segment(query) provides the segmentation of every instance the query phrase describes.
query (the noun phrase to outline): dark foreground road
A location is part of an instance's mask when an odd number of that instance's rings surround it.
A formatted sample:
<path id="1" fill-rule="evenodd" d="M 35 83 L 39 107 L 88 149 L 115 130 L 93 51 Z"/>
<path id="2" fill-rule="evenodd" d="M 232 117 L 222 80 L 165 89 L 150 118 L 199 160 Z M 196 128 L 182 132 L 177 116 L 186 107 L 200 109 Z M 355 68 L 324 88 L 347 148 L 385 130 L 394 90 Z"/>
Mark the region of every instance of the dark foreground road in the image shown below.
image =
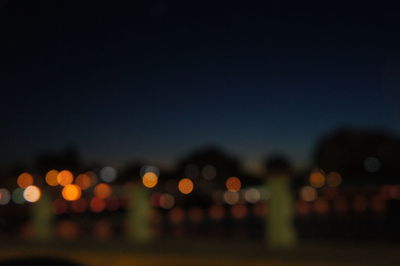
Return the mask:
<path id="1" fill-rule="evenodd" d="M 134 245 L 121 241 L 95 241 L 91 240 L 75 242 L 64 242 L 56 241 L 49 243 L 22 242 L 3 239 L 0 248 L 0 260 L 23 258 L 60 258 L 86 265 L 106 265 L 110 266 L 129 265 L 183 265 L 187 266 L 198 265 L 204 266 L 239 265 L 400 265 L 400 245 L 361 243 L 301 243 L 297 248 L 290 250 L 277 250 L 264 248 L 261 243 L 224 242 L 171 241 L 160 241 L 147 245 Z"/>

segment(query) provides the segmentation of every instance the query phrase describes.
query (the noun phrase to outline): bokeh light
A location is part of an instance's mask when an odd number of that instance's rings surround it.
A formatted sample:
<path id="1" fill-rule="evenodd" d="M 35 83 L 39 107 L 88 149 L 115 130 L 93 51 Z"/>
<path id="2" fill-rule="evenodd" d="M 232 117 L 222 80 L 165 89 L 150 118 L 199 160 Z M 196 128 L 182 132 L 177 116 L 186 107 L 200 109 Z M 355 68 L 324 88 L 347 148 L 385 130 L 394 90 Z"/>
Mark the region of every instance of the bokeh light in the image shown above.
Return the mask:
<path id="1" fill-rule="evenodd" d="M 92 184 L 90 176 L 86 174 L 81 174 L 79 175 L 78 175 L 75 181 L 75 184 L 79 186 L 82 190 L 85 190 L 91 187 Z"/>
<path id="2" fill-rule="evenodd" d="M 7 189 L 3 188 L 1 188 L 0 191 L 0 205 L 7 205 L 9 203 L 10 199 L 11 198 L 10 193 Z"/>
<path id="3" fill-rule="evenodd" d="M 17 183 L 20 188 L 26 188 L 31 185 L 33 185 L 33 179 L 32 175 L 26 172 L 25 172 L 21 174 L 20 174 L 17 179 Z"/>
<path id="4" fill-rule="evenodd" d="M 239 201 L 239 193 L 237 192 L 227 191 L 223 194 L 223 198 L 226 204 L 233 205 L 238 203 Z"/>
<path id="5" fill-rule="evenodd" d="M 71 184 L 73 181 L 73 175 L 70 171 L 66 170 L 62 170 L 57 176 L 57 181 L 59 185 L 64 186 Z"/>
<path id="6" fill-rule="evenodd" d="M 212 205 L 209 209 L 208 213 L 209 217 L 213 220 L 220 220 L 224 217 L 225 211 L 224 207 L 220 205 Z"/>
<path id="7" fill-rule="evenodd" d="M 330 187 L 338 187 L 342 182 L 342 176 L 337 172 L 331 171 L 333 172 L 329 172 L 326 179 L 327 185 Z"/>
<path id="8" fill-rule="evenodd" d="M 301 199 L 302 199 L 307 202 L 314 201 L 317 197 L 317 192 L 313 187 L 307 186 L 303 186 L 300 191 L 300 195 Z"/>
<path id="9" fill-rule="evenodd" d="M 319 170 L 315 170 L 310 174 L 309 181 L 310 185 L 315 188 L 320 188 L 324 186 L 325 184 L 325 176 L 322 170 L 318 169 Z"/>
<path id="10" fill-rule="evenodd" d="M 67 186 L 66 184 L 62 190 L 62 195 L 65 200 L 72 201 L 78 200 L 81 196 L 81 189 L 78 185 L 72 184 L 68 184 Z"/>
<path id="11" fill-rule="evenodd" d="M 23 195 L 24 199 L 29 202 L 36 202 L 40 199 L 41 195 L 41 191 L 40 190 L 37 186 L 31 185 L 24 189 Z"/>
<path id="12" fill-rule="evenodd" d="M 148 172 L 144 174 L 142 178 L 143 185 L 148 188 L 152 188 L 156 186 L 158 182 L 158 176 L 153 172 Z"/>
<path id="13" fill-rule="evenodd" d="M 101 198 L 95 197 L 90 201 L 90 207 L 93 212 L 98 213 L 102 212 L 105 209 L 106 205 L 105 200 Z"/>
<path id="14" fill-rule="evenodd" d="M 238 219 L 242 219 L 246 217 L 248 213 L 248 211 L 246 205 L 242 204 L 236 204 L 231 207 L 231 214 L 233 218 Z"/>
<path id="15" fill-rule="evenodd" d="M 183 194 L 189 194 L 193 191 L 194 185 L 192 181 L 188 178 L 184 178 L 179 181 L 178 186 L 179 191 Z"/>
<path id="16" fill-rule="evenodd" d="M 232 192 L 238 192 L 241 188 L 241 182 L 239 178 L 235 177 L 231 177 L 227 179 L 225 183 L 227 190 L 231 191 Z"/>
<path id="17" fill-rule="evenodd" d="M 106 166 L 100 170 L 100 178 L 104 181 L 110 183 L 108 182 L 113 182 L 117 177 L 117 170 L 110 166 Z"/>
<path id="18" fill-rule="evenodd" d="M 342 213 L 347 211 L 349 207 L 348 201 L 346 197 L 344 196 L 337 196 L 333 201 L 333 208 L 334 208 L 336 212 Z"/>
<path id="19" fill-rule="evenodd" d="M 57 186 L 59 184 L 57 178 L 57 177 L 59 173 L 58 171 L 53 169 L 53 170 L 48 171 L 45 177 L 45 180 L 48 185 L 53 186 Z"/>
<path id="20" fill-rule="evenodd" d="M 52 205 L 52 209 L 55 214 L 58 215 L 62 214 L 66 212 L 68 207 L 67 201 L 66 201 L 62 199 L 57 199 L 53 201 Z"/>
<path id="21" fill-rule="evenodd" d="M 162 194 L 159 199 L 159 204 L 162 208 L 166 209 L 170 209 L 174 206 L 175 202 L 175 200 L 173 196 L 167 193 L 163 194 Z"/>
<path id="22" fill-rule="evenodd" d="M 245 200 L 250 203 L 254 203 L 253 204 L 257 202 L 261 199 L 261 194 L 259 190 L 255 188 L 250 188 L 245 191 L 244 196 Z"/>
<path id="23" fill-rule="evenodd" d="M 200 223 L 204 218 L 204 213 L 202 209 L 198 207 L 193 207 L 188 210 L 188 216 L 191 222 L 192 221 L 194 223 Z"/>
<path id="24" fill-rule="evenodd" d="M 358 195 L 354 198 L 352 206 L 355 211 L 359 213 L 365 212 L 367 210 L 368 206 L 368 201 L 366 197 L 362 195 Z"/>
<path id="25" fill-rule="evenodd" d="M 75 201 L 71 202 L 71 210 L 76 213 L 82 213 L 87 210 L 88 204 L 87 199 L 81 198 Z"/>
<path id="26" fill-rule="evenodd" d="M 184 210 L 180 207 L 175 207 L 169 211 L 169 220 L 170 220 L 172 224 L 179 224 L 183 222 L 185 218 L 185 214 Z"/>
<path id="27" fill-rule="evenodd" d="M 15 188 L 17 189 L 13 190 L 12 195 L 13 196 L 11 196 L 14 203 L 19 204 L 23 204 L 25 201 L 23 194 L 24 190 L 21 188 Z"/>
<path id="28" fill-rule="evenodd" d="M 380 170 L 381 166 L 381 163 L 379 159 L 375 157 L 369 157 L 365 159 L 364 163 L 364 167 L 367 172 L 374 173 Z"/>
<path id="29" fill-rule="evenodd" d="M 112 195 L 112 190 L 111 186 L 105 183 L 101 183 L 97 185 L 96 185 L 94 189 L 94 195 L 99 198 L 105 199 Z"/>
<path id="30" fill-rule="evenodd" d="M 204 179 L 209 180 L 211 180 L 215 178 L 217 173 L 215 167 L 211 165 L 207 165 L 203 167 L 201 172 Z"/>
<path id="31" fill-rule="evenodd" d="M 314 203 L 313 208 L 314 206 L 314 211 L 319 214 L 326 214 L 329 210 L 329 204 L 327 200 L 322 198 L 318 198 Z"/>

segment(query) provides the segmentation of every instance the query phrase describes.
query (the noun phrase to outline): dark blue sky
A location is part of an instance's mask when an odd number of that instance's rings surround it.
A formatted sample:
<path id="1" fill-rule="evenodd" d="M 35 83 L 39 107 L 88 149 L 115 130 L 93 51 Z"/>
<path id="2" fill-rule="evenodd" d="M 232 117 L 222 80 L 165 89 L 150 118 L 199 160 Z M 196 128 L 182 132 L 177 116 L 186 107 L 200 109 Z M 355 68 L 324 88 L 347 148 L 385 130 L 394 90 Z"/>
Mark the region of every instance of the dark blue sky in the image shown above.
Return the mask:
<path id="1" fill-rule="evenodd" d="M 310 160 L 312 151 L 321 136 L 339 127 L 376 128 L 398 134 L 400 130 L 399 89 L 399 63 L 398 8 L 395 4 L 334 6 L 321 3 L 281 1 L 267 3 L 263 1 L 246 4 L 241 1 L 233 1 L 224 5 L 211 2 L 159 1 L 135 1 L 129 4 L 96 1 L 88 3 L 43 1 L 35 3 L 28 1 L 9 1 L 2 9 L 2 35 L 6 37 L 1 45 L 3 57 L 1 72 L 3 97 L 0 109 L 4 118 L 1 135 L 3 143 L 0 153 L 3 160 L 30 159 L 36 154 L 48 150 L 56 150 L 72 144 L 78 147 L 85 159 L 117 164 L 136 157 L 146 158 L 161 163 L 169 163 L 196 147 L 215 144 L 244 159 L 248 165 L 254 165 L 269 152 L 282 151 L 301 164 Z"/>

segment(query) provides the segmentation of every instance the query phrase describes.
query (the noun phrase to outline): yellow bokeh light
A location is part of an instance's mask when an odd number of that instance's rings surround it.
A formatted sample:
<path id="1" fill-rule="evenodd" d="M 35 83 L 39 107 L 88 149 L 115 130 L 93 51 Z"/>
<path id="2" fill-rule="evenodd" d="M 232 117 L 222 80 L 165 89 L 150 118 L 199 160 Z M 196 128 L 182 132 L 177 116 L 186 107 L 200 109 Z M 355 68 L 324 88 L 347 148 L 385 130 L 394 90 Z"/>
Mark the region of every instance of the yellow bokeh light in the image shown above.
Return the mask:
<path id="1" fill-rule="evenodd" d="M 158 177 L 155 173 L 151 172 L 148 172 L 144 174 L 142 178 L 142 181 L 145 187 L 150 188 L 152 188 L 156 186 L 158 182 Z"/>
<path id="2" fill-rule="evenodd" d="M 79 186 L 82 190 L 84 190 L 88 189 L 91 185 L 91 179 L 89 175 L 85 174 L 82 174 L 78 175 L 75 181 L 75 184 Z"/>
<path id="3" fill-rule="evenodd" d="M 18 176 L 17 183 L 20 188 L 26 188 L 31 185 L 33 185 L 33 178 L 31 174 L 24 172 Z"/>
<path id="4" fill-rule="evenodd" d="M 312 186 L 316 188 L 320 188 L 324 186 L 325 184 L 325 177 L 324 172 L 316 170 L 318 171 L 314 171 L 310 174 L 309 181 L 311 185 Z"/>
<path id="5" fill-rule="evenodd" d="M 112 190 L 111 186 L 105 183 L 101 183 L 97 185 L 96 186 L 94 189 L 94 193 L 96 197 L 103 199 L 107 198 L 112 195 Z"/>
<path id="6" fill-rule="evenodd" d="M 40 190 L 37 186 L 31 185 L 24 189 L 23 195 L 24 199 L 29 202 L 36 202 L 40 199 L 41 195 L 41 191 Z"/>
<path id="7" fill-rule="evenodd" d="M 57 176 L 57 181 L 59 185 L 65 186 L 71 184 L 73 181 L 73 175 L 70 171 L 66 170 L 62 170 Z"/>
<path id="8" fill-rule="evenodd" d="M 336 187 L 340 185 L 342 182 L 342 176 L 337 172 L 329 172 L 327 176 L 327 182 L 328 186 L 332 187 Z"/>
<path id="9" fill-rule="evenodd" d="M 178 186 L 179 191 L 184 194 L 189 194 L 193 191 L 194 185 L 192 181 L 188 178 L 184 178 L 179 181 Z"/>
<path id="10" fill-rule="evenodd" d="M 81 189 L 78 185 L 72 184 L 68 184 L 66 185 L 65 185 L 62 191 L 62 195 L 65 200 L 72 201 L 78 200 L 81 196 Z"/>
<path id="11" fill-rule="evenodd" d="M 239 178 L 235 177 L 231 177 L 227 179 L 225 183 L 227 190 L 231 191 L 232 192 L 238 192 L 241 188 L 241 182 Z"/>
<path id="12" fill-rule="evenodd" d="M 51 186 L 57 186 L 58 184 L 57 177 L 59 173 L 57 170 L 51 170 L 47 172 L 45 179 L 47 184 Z"/>

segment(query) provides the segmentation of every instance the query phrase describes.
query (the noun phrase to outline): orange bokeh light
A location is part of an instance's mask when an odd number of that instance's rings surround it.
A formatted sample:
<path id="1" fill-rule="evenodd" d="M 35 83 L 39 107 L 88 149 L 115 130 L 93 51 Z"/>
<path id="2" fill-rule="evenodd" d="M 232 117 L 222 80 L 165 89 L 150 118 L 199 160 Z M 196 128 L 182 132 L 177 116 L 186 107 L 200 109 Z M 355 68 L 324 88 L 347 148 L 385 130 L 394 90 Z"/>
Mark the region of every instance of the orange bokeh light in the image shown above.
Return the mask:
<path id="1" fill-rule="evenodd" d="M 309 178 L 309 181 L 312 187 L 319 188 L 323 187 L 325 184 L 325 176 L 323 172 L 318 170 L 313 172 L 312 172 Z"/>
<path id="2" fill-rule="evenodd" d="M 235 177 L 231 177 L 227 179 L 225 183 L 227 189 L 232 192 L 238 192 L 241 188 L 241 182 L 239 178 Z"/>
<path id="3" fill-rule="evenodd" d="M 194 185 L 192 181 L 188 178 L 184 178 L 179 181 L 178 186 L 179 191 L 184 194 L 189 194 L 193 191 Z"/>
<path id="4" fill-rule="evenodd" d="M 144 174 L 142 178 L 142 181 L 145 187 L 150 188 L 152 188 L 156 186 L 158 182 L 158 177 L 155 173 L 151 172 L 148 172 Z"/>
<path id="5" fill-rule="evenodd" d="M 33 178 L 31 174 L 24 172 L 18 176 L 17 183 L 20 188 L 27 188 L 29 186 L 33 185 Z"/>
<path id="6" fill-rule="evenodd" d="M 45 179 L 47 184 L 51 186 L 57 186 L 59 184 L 57 178 L 57 177 L 59 173 L 57 170 L 51 170 L 47 172 Z"/>
<path id="7" fill-rule="evenodd" d="M 66 170 L 62 170 L 57 176 L 57 181 L 59 185 L 65 186 L 71 184 L 73 181 L 73 175 L 70 171 Z"/>
<path id="8" fill-rule="evenodd" d="M 97 185 L 96 186 L 94 189 L 94 193 L 96 197 L 103 199 L 107 198 L 112 194 L 112 190 L 111 186 L 105 183 L 101 183 Z"/>
<path id="9" fill-rule="evenodd" d="M 72 184 L 68 184 L 66 185 L 65 185 L 62 191 L 62 195 L 65 200 L 72 201 L 78 200 L 81 196 L 81 189 L 78 185 Z"/>
<path id="10" fill-rule="evenodd" d="M 85 174 L 81 174 L 76 178 L 75 183 L 77 185 L 83 190 L 84 190 L 88 189 L 91 185 L 91 179 L 89 175 Z"/>

